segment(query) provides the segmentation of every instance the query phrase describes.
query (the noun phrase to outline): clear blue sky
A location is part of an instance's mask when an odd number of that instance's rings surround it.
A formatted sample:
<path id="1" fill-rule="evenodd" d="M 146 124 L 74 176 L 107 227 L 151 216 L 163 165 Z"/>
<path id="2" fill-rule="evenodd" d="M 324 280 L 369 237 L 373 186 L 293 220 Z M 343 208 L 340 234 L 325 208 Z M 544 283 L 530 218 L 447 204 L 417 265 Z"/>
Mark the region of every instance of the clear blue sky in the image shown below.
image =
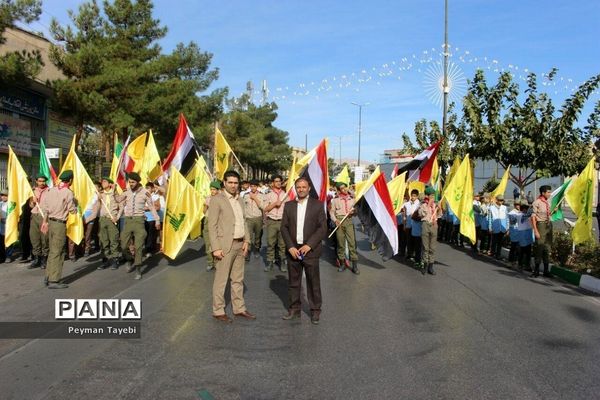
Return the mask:
<path id="1" fill-rule="evenodd" d="M 441 111 L 428 92 L 443 43 L 443 0 L 381 1 L 242 1 L 156 0 L 155 15 L 170 30 L 161 45 L 168 52 L 179 42 L 196 41 L 201 48 L 214 54 L 213 66 L 220 68 L 220 78 L 214 87 L 229 86 L 231 95 L 237 96 L 245 90 L 247 81 L 252 80 L 258 90 L 263 79 L 267 79 L 271 99 L 279 104 L 278 127 L 290 132 L 290 145 L 303 147 L 306 133 L 310 149 L 324 136 L 330 137 L 330 156 L 339 158 L 338 137 L 342 137 L 342 158 L 356 158 L 358 146 L 358 109 L 350 102 L 369 103 L 363 110 L 363 127 L 361 159 L 375 162 L 384 149 L 401 147 L 401 133 L 412 133 L 414 122 L 421 118 L 441 120 Z M 525 74 L 524 69 L 541 74 L 555 67 L 560 68 L 556 85 L 546 88 L 555 100 L 561 101 L 580 83 L 600 71 L 600 1 L 581 1 L 451 0 L 449 12 L 449 41 L 452 47 L 452 60 L 466 78 L 471 78 L 476 67 L 485 68 L 489 81 L 494 81 L 501 69 L 511 70 L 517 79 Z M 44 30 L 52 16 L 67 22 L 67 9 L 75 9 L 81 1 L 45 0 L 42 21 L 31 25 L 31 29 Z M 592 109 L 589 104 L 582 118 L 583 123 Z M 591 102 L 597 101 L 600 96 L 595 92 Z"/>

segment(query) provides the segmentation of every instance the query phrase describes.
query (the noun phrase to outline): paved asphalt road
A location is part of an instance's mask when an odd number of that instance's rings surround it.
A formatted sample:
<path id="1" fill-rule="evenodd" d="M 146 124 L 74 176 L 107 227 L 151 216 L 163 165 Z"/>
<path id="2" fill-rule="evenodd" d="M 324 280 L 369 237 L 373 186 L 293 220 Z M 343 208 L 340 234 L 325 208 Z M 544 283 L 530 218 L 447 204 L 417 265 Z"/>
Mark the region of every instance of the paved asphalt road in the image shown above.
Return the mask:
<path id="1" fill-rule="evenodd" d="M 199 258 L 199 243 L 188 246 L 174 264 L 158 258 L 149 260 L 150 269 L 141 281 L 135 281 L 123 269 L 96 271 L 81 276 L 65 291 L 52 291 L 41 288 L 41 271 L 27 271 L 17 264 L 0 266 L 0 314 L 2 321 L 53 321 L 55 298 L 140 298 L 143 302 L 142 340 L 0 340 L 0 399 L 400 399 L 593 399 L 600 393 L 600 299 L 554 279 L 531 279 L 506 267 L 481 261 L 441 243 L 438 248 L 437 276 L 426 276 L 395 259 L 383 263 L 360 234 L 361 274 L 357 276 L 348 271 L 340 273 L 328 262 L 322 261 L 321 270 L 324 304 L 321 325 L 313 326 L 305 313 L 300 321 L 283 321 L 287 291 L 285 274 L 263 272 L 261 261 L 253 259 L 246 268 L 246 298 L 248 309 L 258 315 L 257 321 L 237 320 L 227 325 L 211 319 L 211 273 L 205 271 L 205 257 Z"/>

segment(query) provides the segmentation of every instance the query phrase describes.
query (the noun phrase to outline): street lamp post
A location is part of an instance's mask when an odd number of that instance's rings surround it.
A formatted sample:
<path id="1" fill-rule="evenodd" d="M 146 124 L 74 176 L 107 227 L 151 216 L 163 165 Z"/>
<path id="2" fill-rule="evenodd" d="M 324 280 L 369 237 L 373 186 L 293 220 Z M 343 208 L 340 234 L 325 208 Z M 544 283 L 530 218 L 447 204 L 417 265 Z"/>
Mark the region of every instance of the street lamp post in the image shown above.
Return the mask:
<path id="1" fill-rule="evenodd" d="M 361 103 L 363 104 L 353 102 L 350 104 L 357 106 L 359 110 L 358 129 L 358 157 L 357 166 L 360 166 L 360 159 L 361 143 L 361 139 L 362 119 L 362 107 L 366 106 L 370 103 Z"/>
<path id="2" fill-rule="evenodd" d="M 442 137 L 446 138 L 447 134 L 447 122 L 448 100 L 449 89 L 448 82 L 448 59 L 449 55 L 448 36 L 448 0 L 445 0 L 445 19 L 444 42 L 444 66 L 443 89 L 443 114 L 442 133 Z"/>

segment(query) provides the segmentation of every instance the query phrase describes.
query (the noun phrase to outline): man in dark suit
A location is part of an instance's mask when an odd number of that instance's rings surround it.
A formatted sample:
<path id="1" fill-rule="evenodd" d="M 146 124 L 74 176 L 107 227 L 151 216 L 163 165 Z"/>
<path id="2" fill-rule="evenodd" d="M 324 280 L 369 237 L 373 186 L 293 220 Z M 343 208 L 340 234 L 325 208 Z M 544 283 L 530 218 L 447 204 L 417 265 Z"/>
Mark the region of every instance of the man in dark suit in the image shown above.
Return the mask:
<path id="1" fill-rule="evenodd" d="M 286 246 L 287 252 L 289 283 L 289 312 L 282 319 L 287 320 L 300 318 L 301 306 L 301 288 L 303 269 L 306 275 L 307 295 L 311 311 L 311 321 L 314 325 L 319 323 L 322 301 L 320 284 L 319 261 L 322 250 L 322 241 L 327 233 L 326 217 L 324 204 L 318 200 L 309 197 L 310 185 L 307 179 L 301 178 L 295 182 L 297 197 L 296 201 L 285 202 L 281 226 L 281 233 Z"/>

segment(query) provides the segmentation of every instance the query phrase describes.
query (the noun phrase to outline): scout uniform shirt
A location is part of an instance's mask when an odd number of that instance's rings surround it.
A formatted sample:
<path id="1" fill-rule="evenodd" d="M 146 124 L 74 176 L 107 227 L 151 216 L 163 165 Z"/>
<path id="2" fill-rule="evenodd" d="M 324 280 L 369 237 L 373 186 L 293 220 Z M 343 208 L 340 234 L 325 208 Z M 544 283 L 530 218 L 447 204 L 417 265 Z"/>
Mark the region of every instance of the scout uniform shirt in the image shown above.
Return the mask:
<path id="1" fill-rule="evenodd" d="M 548 222 L 550 219 L 550 206 L 547 200 L 542 196 L 541 196 L 532 203 L 533 215 L 535 215 L 538 222 Z"/>
<path id="2" fill-rule="evenodd" d="M 160 220 L 151 198 L 150 192 L 144 188 L 140 186 L 136 191 L 132 191 L 130 187 L 122 195 L 115 195 L 115 197 L 120 203 L 124 202 L 123 213 L 124 217 L 143 217 L 147 207 L 149 209 L 156 222 Z"/>
<path id="3" fill-rule="evenodd" d="M 101 201 L 100 204 L 99 217 L 107 217 L 113 219 L 114 221 L 118 221 L 123 211 L 121 205 L 116 197 L 117 196 L 113 188 L 112 190 L 100 192 L 100 197 Z"/>
<path id="4" fill-rule="evenodd" d="M 66 222 L 67 218 L 70 213 L 73 214 L 77 212 L 74 196 L 68 185 L 61 184 L 57 187 L 50 188 L 46 194 L 42 197 L 40 205 L 44 215 L 50 220 L 53 220 L 62 222 Z"/>
<path id="5" fill-rule="evenodd" d="M 287 193 L 282 189 L 278 190 L 274 189 L 267 193 L 265 197 L 265 201 L 267 205 L 274 203 L 278 201 L 282 201 L 281 207 L 272 209 L 266 214 L 269 219 L 280 221 L 282 219 L 284 207 L 284 203 L 288 200 L 286 199 Z"/>
<path id="6" fill-rule="evenodd" d="M 257 191 L 256 194 L 257 198 L 257 202 L 251 198 L 251 191 L 243 195 L 243 199 L 245 214 L 246 219 L 257 218 L 261 218 L 263 215 L 262 208 L 263 210 L 264 204 L 263 195 Z"/>
<path id="7" fill-rule="evenodd" d="M 351 211 L 354 206 L 354 199 L 348 194 L 339 194 L 338 196 L 332 199 L 330 207 L 330 216 L 333 221 L 341 219 L 347 215 Z"/>
<path id="8" fill-rule="evenodd" d="M 49 187 L 46 186 L 46 187 L 42 189 L 38 187 L 37 186 L 34 190 L 34 195 L 35 205 L 33 205 L 31 213 L 34 214 L 39 214 L 39 205 L 41 204 L 42 198 L 46 196 L 48 193 Z"/>

